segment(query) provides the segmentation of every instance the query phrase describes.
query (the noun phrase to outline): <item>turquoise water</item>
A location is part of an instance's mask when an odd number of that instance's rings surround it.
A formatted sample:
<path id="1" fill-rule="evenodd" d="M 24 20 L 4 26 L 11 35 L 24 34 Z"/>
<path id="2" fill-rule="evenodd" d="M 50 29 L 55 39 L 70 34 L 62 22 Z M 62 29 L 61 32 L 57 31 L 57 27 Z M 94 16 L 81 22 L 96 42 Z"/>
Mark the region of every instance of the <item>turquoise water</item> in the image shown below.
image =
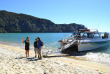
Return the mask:
<path id="1" fill-rule="evenodd" d="M 68 35 L 72 33 L 1 33 L 0 36 L 0 42 L 2 42 L 4 44 L 13 45 L 18 46 L 23 48 L 24 46 L 24 44 L 22 42 L 22 38 L 25 40 L 27 36 L 29 37 L 29 41 L 32 43 L 30 43 L 31 47 L 30 45 L 31 49 L 33 49 L 33 44 L 36 38 L 39 37 L 40 37 L 40 38 L 44 43 L 44 47 L 43 48 L 47 49 L 45 48 L 50 49 L 57 49 L 59 46 L 58 40 L 59 40 L 65 37 L 65 35 Z"/>
<path id="2" fill-rule="evenodd" d="M 22 42 L 22 38 L 25 40 L 27 36 L 28 36 L 31 43 L 30 47 L 32 47 L 29 49 L 33 49 L 33 44 L 35 40 L 35 38 L 40 37 L 41 39 L 44 43 L 43 49 L 47 51 L 48 53 L 48 50 L 57 50 L 60 44 L 59 45 L 58 40 L 65 38 L 65 34 L 67 38 L 70 34 L 71 36 L 71 33 L 0 33 L 0 43 L 14 46 L 23 48 L 24 50 L 24 44 Z M 80 52 L 77 54 L 85 54 L 81 56 L 75 56 L 78 57 L 83 57 L 87 59 L 88 60 L 94 61 L 102 63 L 109 64 L 110 66 L 110 47 L 108 44 L 108 46 L 98 49 L 94 50 L 87 52 L 89 51 L 85 52 Z"/>

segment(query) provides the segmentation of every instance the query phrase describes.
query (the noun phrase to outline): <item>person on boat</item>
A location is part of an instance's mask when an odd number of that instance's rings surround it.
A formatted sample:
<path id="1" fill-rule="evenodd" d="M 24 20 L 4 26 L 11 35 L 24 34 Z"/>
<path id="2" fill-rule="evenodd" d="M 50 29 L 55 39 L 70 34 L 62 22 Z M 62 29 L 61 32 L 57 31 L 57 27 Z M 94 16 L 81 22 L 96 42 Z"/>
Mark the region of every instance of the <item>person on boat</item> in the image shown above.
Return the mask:
<path id="1" fill-rule="evenodd" d="M 26 57 L 29 57 L 29 45 L 30 47 L 29 37 L 27 37 L 26 40 L 23 41 L 23 37 L 22 39 L 22 43 L 25 43 L 25 51 Z"/>
<path id="2" fill-rule="evenodd" d="M 41 49 L 43 45 L 43 42 L 39 39 L 41 38 L 37 37 L 37 47 L 38 55 L 38 59 L 42 59 Z"/>
<path id="3" fill-rule="evenodd" d="M 37 56 L 37 51 L 38 53 L 37 48 L 38 50 L 37 43 L 37 39 L 35 39 L 34 45 L 35 57 Z"/>
<path id="4" fill-rule="evenodd" d="M 104 33 L 104 38 L 108 38 L 108 34 L 106 33 Z"/>

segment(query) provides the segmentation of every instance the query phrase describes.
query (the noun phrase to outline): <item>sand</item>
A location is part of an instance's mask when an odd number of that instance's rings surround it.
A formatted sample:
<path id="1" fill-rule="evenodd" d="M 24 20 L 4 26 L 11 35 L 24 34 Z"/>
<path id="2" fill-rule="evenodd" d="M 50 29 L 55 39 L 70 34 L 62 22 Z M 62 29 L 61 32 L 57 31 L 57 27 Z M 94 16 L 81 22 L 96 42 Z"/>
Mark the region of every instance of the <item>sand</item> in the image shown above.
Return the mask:
<path id="1" fill-rule="evenodd" d="M 66 55 L 62 54 L 61 53 L 59 57 L 59 54 L 53 54 L 45 57 L 41 60 L 39 60 L 36 58 L 34 58 L 34 51 L 30 51 L 30 56 L 29 58 L 25 58 L 25 54 L 23 53 L 25 53 L 24 49 L 22 49 L 18 47 L 11 46 L 0 44 L 0 74 L 110 74 L 110 67 L 103 64 L 98 63 L 85 60 L 82 60 L 75 57 L 69 58 L 72 56 L 68 57 Z"/>

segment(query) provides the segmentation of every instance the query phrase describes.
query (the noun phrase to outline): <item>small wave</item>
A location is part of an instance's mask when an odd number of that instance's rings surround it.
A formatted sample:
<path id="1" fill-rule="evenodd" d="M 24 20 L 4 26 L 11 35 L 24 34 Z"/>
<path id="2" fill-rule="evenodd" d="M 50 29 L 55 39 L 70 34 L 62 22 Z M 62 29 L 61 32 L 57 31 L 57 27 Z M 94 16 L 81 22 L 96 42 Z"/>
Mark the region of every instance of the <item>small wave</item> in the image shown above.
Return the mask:
<path id="1" fill-rule="evenodd" d="M 109 64 L 110 66 L 110 54 L 104 53 L 99 53 L 101 52 L 97 53 L 93 53 L 89 52 L 91 53 L 87 53 L 84 57 L 88 60 L 94 61 L 102 63 Z"/>

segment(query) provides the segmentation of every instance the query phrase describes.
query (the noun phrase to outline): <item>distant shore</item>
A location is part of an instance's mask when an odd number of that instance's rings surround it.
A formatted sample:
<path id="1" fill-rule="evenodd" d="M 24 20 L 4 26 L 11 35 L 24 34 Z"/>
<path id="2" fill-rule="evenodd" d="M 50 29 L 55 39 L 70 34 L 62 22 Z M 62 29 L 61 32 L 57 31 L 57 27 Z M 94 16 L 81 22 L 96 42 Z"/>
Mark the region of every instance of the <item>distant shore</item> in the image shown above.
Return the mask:
<path id="1" fill-rule="evenodd" d="M 78 59 L 75 57 L 69 58 L 64 55 L 66 54 L 58 54 L 56 53 L 45 57 L 41 60 L 39 60 L 36 58 L 34 58 L 34 51 L 30 51 L 30 56 L 29 58 L 25 58 L 25 54 L 23 53 L 25 53 L 24 49 L 22 49 L 18 47 L 11 46 L 2 44 L 0 44 L 0 69 L 2 74 L 5 73 L 9 74 L 14 73 L 31 74 L 29 73 L 34 74 L 45 74 L 43 73 L 48 74 L 71 74 L 75 73 L 78 74 L 76 73 L 85 74 L 110 74 L 110 67 L 103 64 L 98 63 L 84 60 L 82 59 Z"/>

